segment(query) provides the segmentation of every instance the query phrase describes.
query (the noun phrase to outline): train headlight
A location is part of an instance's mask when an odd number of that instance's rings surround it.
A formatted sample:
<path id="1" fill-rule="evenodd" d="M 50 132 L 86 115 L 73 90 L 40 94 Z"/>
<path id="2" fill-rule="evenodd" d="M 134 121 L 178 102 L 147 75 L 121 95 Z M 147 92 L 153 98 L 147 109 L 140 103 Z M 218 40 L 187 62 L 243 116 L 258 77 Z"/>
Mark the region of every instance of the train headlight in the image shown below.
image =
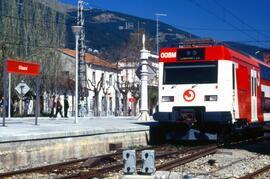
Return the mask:
<path id="1" fill-rule="evenodd" d="M 162 102 L 173 102 L 174 100 L 174 96 L 162 96 Z"/>
<path id="2" fill-rule="evenodd" d="M 205 101 L 217 101 L 218 97 L 217 95 L 205 95 Z"/>

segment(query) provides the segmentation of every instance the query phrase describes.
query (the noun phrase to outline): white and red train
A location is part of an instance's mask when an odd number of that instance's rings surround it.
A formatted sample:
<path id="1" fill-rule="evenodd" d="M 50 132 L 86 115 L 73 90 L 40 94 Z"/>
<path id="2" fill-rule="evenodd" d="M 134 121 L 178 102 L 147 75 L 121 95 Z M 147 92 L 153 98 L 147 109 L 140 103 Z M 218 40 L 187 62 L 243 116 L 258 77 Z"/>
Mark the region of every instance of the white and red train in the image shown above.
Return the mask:
<path id="1" fill-rule="evenodd" d="M 178 126 L 186 126 L 193 127 L 201 131 L 208 132 L 222 133 L 249 128 L 260 128 L 265 124 L 270 122 L 270 65 L 251 56 L 239 52 L 223 45 L 206 45 L 202 46 L 194 46 L 174 48 L 164 48 L 160 49 L 159 60 L 159 105 L 158 110 L 154 115 L 154 119 L 162 125 L 167 125 L 174 129 Z"/>

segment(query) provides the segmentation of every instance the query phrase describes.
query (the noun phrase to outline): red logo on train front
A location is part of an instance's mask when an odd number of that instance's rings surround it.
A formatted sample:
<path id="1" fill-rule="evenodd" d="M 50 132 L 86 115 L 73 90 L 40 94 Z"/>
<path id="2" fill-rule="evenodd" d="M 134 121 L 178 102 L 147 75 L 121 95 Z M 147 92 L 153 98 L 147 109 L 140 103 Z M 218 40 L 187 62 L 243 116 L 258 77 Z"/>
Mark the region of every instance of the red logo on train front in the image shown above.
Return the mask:
<path id="1" fill-rule="evenodd" d="M 190 102 L 194 100 L 196 96 L 195 92 L 194 91 L 189 89 L 190 90 L 186 90 L 183 94 L 183 97 L 185 101 Z"/>
<path id="2" fill-rule="evenodd" d="M 160 49 L 159 58 L 160 62 L 175 62 L 177 57 L 177 48 L 162 48 Z"/>

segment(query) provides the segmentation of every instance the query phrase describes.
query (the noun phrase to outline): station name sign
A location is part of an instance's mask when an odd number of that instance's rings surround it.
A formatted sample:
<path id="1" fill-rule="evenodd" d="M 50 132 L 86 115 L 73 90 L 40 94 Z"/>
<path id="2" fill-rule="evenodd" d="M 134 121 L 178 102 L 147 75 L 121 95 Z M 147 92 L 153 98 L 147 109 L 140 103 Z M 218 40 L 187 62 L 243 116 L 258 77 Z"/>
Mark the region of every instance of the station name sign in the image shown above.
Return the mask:
<path id="1" fill-rule="evenodd" d="M 39 74 L 40 69 L 40 65 L 36 63 L 21 61 L 10 59 L 8 59 L 7 62 L 7 72 L 10 73 L 24 74 L 27 75 L 38 76 Z"/>

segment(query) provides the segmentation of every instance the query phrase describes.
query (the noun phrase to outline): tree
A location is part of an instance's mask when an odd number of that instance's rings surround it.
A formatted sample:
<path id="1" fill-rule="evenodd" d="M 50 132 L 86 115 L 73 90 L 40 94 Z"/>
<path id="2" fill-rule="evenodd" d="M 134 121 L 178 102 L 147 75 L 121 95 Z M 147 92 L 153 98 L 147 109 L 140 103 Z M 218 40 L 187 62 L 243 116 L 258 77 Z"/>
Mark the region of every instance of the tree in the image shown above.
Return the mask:
<path id="1" fill-rule="evenodd" d="M 105 85 L 105 80 L 103 80 L 103 85 L 100 86 L 102 86 L 102 90 L 105 98 L 105 102 L 104 100 L 105 104 L 104 103 L 105 106 L 105 116 L 109 115 L 108 114 L 108 94 L 110 86 L 109 85 Z M 104 75 L 104 79 L 106 79 L 105 73 Z"/>
<path id="2" fill-rule="evenodd" d="M 101 77 L 97 84 L 95 81 L 87 80 L 87 82 L 88 88 L 86 88 L 90 91 L 93 91 L 94 93 L 94 116 L 100 116 L 99 109 L 98 110 L 99 106 L 99 94 L 102 88 L 104 81 L 104 72 L 101 76 Z"/>
<path id="3" fill-rule="evenodd" d="M 135 99 L 134 103 L 134 107 L 133 112 L 135 117 L 137 114 L 137 107 L 140 97 L 141 99 L 140 85 L 135 83 L 135 81 L 131 86 L 130 90 L 131 92 L 132 97 Z"/>
<path id="4" fill-rule="evenodd" d="M 130 38 L 129 39 L 122 47 L 120 51 L 121 51 L 120 58 L 121 60 L 117 62 L 117 66 L 119 66 L 120 61 L 123 65 L 121 70 L 126 70 L 131 69 L 135 71 L 139 66 L 140 62 L 140 51 L 142 47 L 141 38 L 143 33 L 144 33 L 141 29 L 139 32 L 135 32 L 130 34 Z M 136 107 L 140 98 L 140 91 L 139 84 L 138 86 L 139 81 L 136 81 L 136 76 L 134 76 L 131 82 L 127 79 L 121 83 L 118 76 L 117 85 L 118 87 L 120 92 L 123 96 L 123 101 L 124 115 L 127 115 L 127 98 L 129 92 L 132 96 L 135 100 L 134 105 L 134 115 L 136 115 Z M 152 40 L 146 35 L 147 42 L 146 47 L 149 50 L 153 50 L 155 45 L 154 44 Z"/>
<path id="5" fill-rule="evenodd" d="M 120 93 L 122 94 L 123 98 L 123 108 L 124 116 L 127 116 L 128 115 L 127 104 L 127 96 L 130 90 L 130 83 L 127 81 L 121 83 L 119 79 L 119 76 L 117 79 L 116 85 L 117 83 L 117 88 L 118 88 Z"/>
<path id="6" fill-rule="evenodd" d="M 23 60 L 38 62 L 41 67 L 41 71 L 40 75 L 41 81 L 41 95 L 43 92 L 54 93 L 62 90 L 59 86 L 63 75 L 61 74 L 62 68 L 61 62 L 59 59 L 60 56 L 56 54 L 57 49 L 63 47 L 65 42 L 66 28 L 65 24 L 66 20 L 65 14 L 54 10 L 43 4 L 34 0 L 23 1 L 13 0 L 2 0 L 0 4 L 1 13 L 6 15 L 4 16 L 0 16 L 0 33 L 2 34 L 0 38 L 0 45 L 4 44 L 6 47 L 6 57 Z M 35 91 L 35 80 L 33 77 L 17 75 L 12 75 L 12 87 L 22 80 L 25 80 L 32 90 Z M 1 59 L 0 65 L 0 69 L 4 68 Z M 12 93 L 15 94 L 13 89 Z M 0 77 L 2 77 L 1 73 Z"/>

